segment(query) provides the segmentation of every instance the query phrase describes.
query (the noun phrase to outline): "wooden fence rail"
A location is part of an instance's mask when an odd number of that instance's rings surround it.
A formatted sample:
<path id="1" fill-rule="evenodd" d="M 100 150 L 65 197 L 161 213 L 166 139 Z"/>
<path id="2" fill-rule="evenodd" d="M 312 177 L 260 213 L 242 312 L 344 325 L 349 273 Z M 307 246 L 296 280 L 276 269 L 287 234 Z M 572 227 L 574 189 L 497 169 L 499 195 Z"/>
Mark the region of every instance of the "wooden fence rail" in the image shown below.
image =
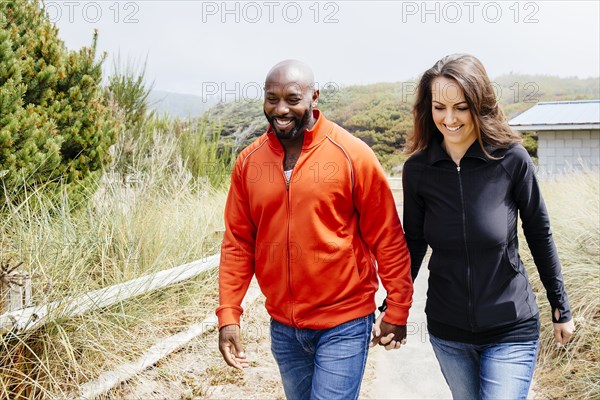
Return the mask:
<path id="1" fill-rule="evenodd" d="M 210 269 L 218 266 L 220 255 L 216 254 L 206 258 L 156 273 L 138 278 L 119 284 L 89 292 L 78 296 L 68 298 L 43 305 L 29 307 L 19 310 L 6 313 L 0 316 L 0 336 L 9 332 L 18 333 L 35 330 L 50 321 L 65 317 L 75 317 L 94 309 L 106 307 L 140 295 L 157 289 L 162 288 L 190 279 Z"/>
<path id="2" fill-rule="evenodd" d="M 195 338 L 212 331 L 217 328 L 217 319 L 215 314 L 211 313 L 201 323 L 190 325 L 187 329 L 176 334 L 163 339 L 146 351 L 137 361 L 123 364 L 113 370 L 102 373 L 96 380 L 88 382 L 80 386 L 78 393 L 73 395 L 68 399 L 87 400 L 91 400 L 107 392 L 122 382 L 126 381 L 153 365 L 163 358 L 176 351 L 182 348 Z M 254 279 L 243 300 L 242 307 L 246 308 L 256 300 L 260 296 L 260 291 Z"/>

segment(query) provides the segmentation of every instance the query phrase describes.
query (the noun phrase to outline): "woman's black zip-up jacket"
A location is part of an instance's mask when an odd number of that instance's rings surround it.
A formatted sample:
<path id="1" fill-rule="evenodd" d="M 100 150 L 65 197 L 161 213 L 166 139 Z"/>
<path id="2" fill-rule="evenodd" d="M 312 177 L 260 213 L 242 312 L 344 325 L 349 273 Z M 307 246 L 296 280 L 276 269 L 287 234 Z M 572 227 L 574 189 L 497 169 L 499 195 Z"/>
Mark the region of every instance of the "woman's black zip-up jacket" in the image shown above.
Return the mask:
<path id="1" fill-rule="evenodd" d="M 562 277 L 560 264 L 552 236 L 548 214 L 534 172 L 534 166 L 526 150 L 519 144 L 513 144 L 507 149 L 500 149 L 486 144 L 485 148 L 495 159 L 487 158 L 477 141 L 470 147 L 457 166 L 441 146 L 441 136 L 437 135 L 425 150 L 416 153 L 406 161 L 403 170 L 404 211 L 403 222 L 406 240 L 411 254 L 413 281 L 417 275 L 428 245 L 433 249 L 429 264 L 429 286 L 426 307 L 427 319 L 473 332 L 482 332 L 528 320 L 538 314 L 538 307 L 523 264 L 518 254 L 517 222 L 519 213 L 525 235 L 553 311 L 552 322 L 566 322 L 571 319 L 570 308 Z M 558 309 L 561 316 L 556 320 L 553 312 Z"/>

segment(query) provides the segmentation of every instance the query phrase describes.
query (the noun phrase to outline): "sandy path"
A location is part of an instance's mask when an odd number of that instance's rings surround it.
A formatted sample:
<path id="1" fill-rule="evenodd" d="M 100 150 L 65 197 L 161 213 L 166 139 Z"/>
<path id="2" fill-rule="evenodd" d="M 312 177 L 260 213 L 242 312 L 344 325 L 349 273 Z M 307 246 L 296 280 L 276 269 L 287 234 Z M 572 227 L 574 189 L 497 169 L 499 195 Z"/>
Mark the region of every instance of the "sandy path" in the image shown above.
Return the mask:
<path id="1" fill-rule="evenodd" d="M 245 316 L 242 321 L 242 329 L 243 341 L 251 366 L 242 372 L 227 366 L 223 360 L 218 349 L 218 334 L 214 332 L 195 339 L 182 349 L 112 391 L 101 399 L 128 400 L 169 400 L 224 399 L 285 399 L 276 364 L 270 352 L 269 327 L 269 318 L 264 307 L 264 298 L 261 297 L 245 311 Z"/>
<path id="2" fill-rule="evenodd" d="M 424 267 L 415 282 L 413 304 L 409 315 L 407 344 L 398 350 L 387 351 L 382 348 L 372 349 L 370 356 L 376 374 L 372 380 L 365 381 L 371 399 L 450 399 L 451 395 L 442 375 L 427 336 L 426 319 L 424 311 L 426 295 L 428 272 Z M 378 305 L 385 296 L 385 291 L 381 287 L 376 297 Z"/>
<path id="3" fill-rule="evenodd" d="M 264 300 L 261 296 L 246 312 L 242 325 L 246 350 L 252 366 L 241 373 L 226 366 L 222 360 L 217 347 L 217 336 L 214 332 L 193 341 L 187 346 L 102 398 L 107 399 L 147 400 L 172 399 L 284 399 L 277 367 L 270 352 L 269 317 L 264 308 Z M 446 399 L 450 397 L 425 334 L 425 319 L 423 312 L 425 293 L 426 276 L 420 276 L 417 282 L 413 307 L 409 321 L 409 342 L 402 349 L 388 352 L 381 348 L 371 349 L 361 392 L 360 399 Z M 386 294 L 380 289 L 379 300 Z"/>

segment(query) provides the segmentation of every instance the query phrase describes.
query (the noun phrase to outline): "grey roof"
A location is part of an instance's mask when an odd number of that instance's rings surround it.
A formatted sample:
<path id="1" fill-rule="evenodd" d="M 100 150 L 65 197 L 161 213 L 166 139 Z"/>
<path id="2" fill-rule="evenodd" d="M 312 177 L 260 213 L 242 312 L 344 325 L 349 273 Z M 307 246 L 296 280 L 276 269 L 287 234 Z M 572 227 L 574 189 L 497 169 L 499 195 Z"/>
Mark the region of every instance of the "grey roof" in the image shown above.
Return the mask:
<path id="1" fill-rule="evenodd" d="M 516 130 L 554 130 L 577 129 L 600 129 L 600 100 L 588 100 L 586 101 L 563 101 L 541 102 L 532 107 L 509 121 L 509 125 Z"/>

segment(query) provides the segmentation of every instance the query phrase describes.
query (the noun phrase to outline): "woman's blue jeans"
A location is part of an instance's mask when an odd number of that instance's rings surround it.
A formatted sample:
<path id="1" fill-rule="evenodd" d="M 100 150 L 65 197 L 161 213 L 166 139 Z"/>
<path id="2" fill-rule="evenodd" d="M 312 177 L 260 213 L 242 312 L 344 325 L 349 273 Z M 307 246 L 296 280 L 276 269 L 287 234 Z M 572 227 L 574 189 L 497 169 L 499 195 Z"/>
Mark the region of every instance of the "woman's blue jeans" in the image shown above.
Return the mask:
<path id="1" fill-rule="evenodd" d="M 350 400 L 358 398 L 361 383 L 367 358 L 369 341 L 374 319 L 372 315 L 350 321 L 329 329 L 316 330 L 308 329 L 299 329 L 271 320 L 271 349 L 279 368 L 285 393 L 288 400 L 318 400 L 322 399 L 331 400 Z"/>
<path id="2" fill-rule="evenodd" d="M 430 341 L 446 381 L 449 386 L 454 399 L 466 400 L 470 399 L 493 400 L 508 399 L 515 400 L 527 398 L 535 366 L 538 348 L 538 341 L 503 343 L 495 343 L 484 345 L 477 345 L 445 340 L 430 335 Z"/>

